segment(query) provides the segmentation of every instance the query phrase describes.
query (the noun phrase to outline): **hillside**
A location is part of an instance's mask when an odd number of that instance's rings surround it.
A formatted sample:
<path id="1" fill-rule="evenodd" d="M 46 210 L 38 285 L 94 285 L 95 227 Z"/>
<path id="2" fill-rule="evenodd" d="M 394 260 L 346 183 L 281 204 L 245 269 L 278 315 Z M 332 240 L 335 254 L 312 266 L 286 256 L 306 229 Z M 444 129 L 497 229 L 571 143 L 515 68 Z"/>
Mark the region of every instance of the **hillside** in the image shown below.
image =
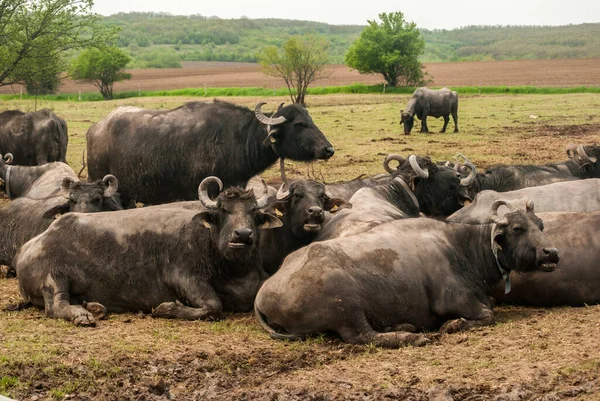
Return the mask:
<path id="1" fill-rule="evenodd" d="M 318 22 L 275 19 L 220 19 L 213 17 L 208 18 L 200 15 L 186 16 L 177 16 L 161 13 L 119 13 L 104 18 L 107 24 L 117 25 L 122 28 L 118 45 L 127 49 L 134 59 L 129 68 L 155 68 L 180 67 L 182 61 L 221 61 L 254 62 L 259 51 L 265 45 L 280 45 L 290 35 L 310 33 L 325 36 L 330 44 L 331 64 L 341 64 L 348 47 L 357 38 L 364 27 L 356 25 L 330 25 Z M 422 62 L 567 58 L 585 58 L 600 57 L 600 23 L 551 27 L 521 26 L 472 26 L 449 30 L 421 30 L 427 44 Z"/>

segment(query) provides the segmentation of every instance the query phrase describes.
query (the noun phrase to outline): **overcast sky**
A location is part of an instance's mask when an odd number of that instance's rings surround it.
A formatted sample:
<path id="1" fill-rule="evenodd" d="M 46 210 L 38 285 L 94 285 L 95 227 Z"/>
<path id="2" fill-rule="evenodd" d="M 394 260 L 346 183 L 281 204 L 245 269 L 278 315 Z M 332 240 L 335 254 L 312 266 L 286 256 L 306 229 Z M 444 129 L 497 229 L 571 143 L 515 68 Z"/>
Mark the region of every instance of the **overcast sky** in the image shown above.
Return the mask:
<path id="1" fill-rule="evenodd" d="M 600 22 L 600 0 L 409 0 L 275 0 L 95 0 L 95 11 L 103 16 L 120 12 L 141 11 L 167 12 L 176 15 L 200 14 L 204 16 L 217 16 L 221 18 L 238 18 L 243 15 L 252 18 L 279 18 L 316 21 L 334 24 L 354 24 L 365 25 L 367 20 L 376 19 L 378 14 L 382 12 L 403 11 L 407 20 L 416 22 L 419 27 L 430 29 L 449 29 L 469 25 L 562 25 L 571 23 Z"/>

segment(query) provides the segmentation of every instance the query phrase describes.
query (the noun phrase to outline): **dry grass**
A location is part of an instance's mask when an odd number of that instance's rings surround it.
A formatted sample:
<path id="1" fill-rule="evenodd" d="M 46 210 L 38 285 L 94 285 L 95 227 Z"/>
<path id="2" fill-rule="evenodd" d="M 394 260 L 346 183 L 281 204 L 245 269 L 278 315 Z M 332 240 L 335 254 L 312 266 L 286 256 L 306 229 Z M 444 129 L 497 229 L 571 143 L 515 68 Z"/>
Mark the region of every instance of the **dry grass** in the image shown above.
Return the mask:
<path id="1" fill-rule="evenodd" d="M 422 348 L 383 350 L 368 346 L 351 346 L 323 335 L 302 343 L 272 341 L 256 324 L 251 314 L 232 315 L 219 322 L 193 322 L 158 320 L 134 314 L 113 315 L 94 329 L 74 328 L 70 323 L 46 318 L 41 310 L 31 309 L 15 312 L 0 311 L 0 393 L 23 399 L 121 400 L 214 399 L 306 400 L 348 399 L 361 400 L 400 399 L 426 400 L 432 398 L 465 400 L 600 399 L 600 355 L 596 349 L 600 331 L 600 306 L 549 309 L 508 307 L 497 308 L 498 325 L 459 334 L 442 336 L 440 343 Z M 338 150 L 332 161 L 316 163 L 315 170 L 330 181 L 379 172 L 382 158 L 389 152 L 427 154 L 437 159 L 447 159 L 459 151 L 469 155 L 480 167 L 500 162 L 535 163 L 564 160 L 564 146 L 569 143 L 591 143 L 600 140 L 599 94 L 570 95 L 474 96 L 460 98 L 459 133 L 402 136 L 397 116 L 408 96 L 333 95 L 309 98 L 311 115 Z M 68 159 L 76 170 L 80 167 L 86 129 L 118 105 L 130 104 L 151 108 L 172 108 L 191 98 L 150 98 L 98 103 L 45 103 L 67 119 L 71 138 Z M 0 280 L 0 308 L 20 300 L 15 279 Z M 30 102 L 2 103 L 0 109 L 33 107 Z M 262 99 L 238 98 L 230 100 L 250 106 Z M 289 167 L 305 175 L 309 167 L 292 162 Z M 429 128 L 441 129 L 441 120 L 432 120 Z M 270 106 L 274 107 L 280 99 L 273 99 Z"/>

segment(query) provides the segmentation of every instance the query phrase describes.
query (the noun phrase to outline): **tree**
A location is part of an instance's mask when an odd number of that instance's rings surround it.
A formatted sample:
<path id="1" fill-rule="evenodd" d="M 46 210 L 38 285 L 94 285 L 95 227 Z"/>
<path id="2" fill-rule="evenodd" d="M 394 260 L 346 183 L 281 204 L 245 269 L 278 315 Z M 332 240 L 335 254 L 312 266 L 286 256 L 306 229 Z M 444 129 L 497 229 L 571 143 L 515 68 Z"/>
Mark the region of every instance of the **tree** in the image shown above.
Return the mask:
<path id="1" fill-rule="evenodd" d="M 61 78 L 62 74 L 66 69 L 67 63 L 63 57 L 58 56 L 58 57 L 48 59 L 48 62 L 44 64 L 27 66 L 24 69 L 25 73 L 24 80 L 25 86 L 28 94 L 35 95 L 43 95 L 55 93 L 61 83 Z"/>
<path id="2" fill-rule="evenodd" d="M 275 46 L 269 46 L 264 48 L 259 56 L 259 61 L 262 67 L 264 73 L 271 76 L 283 78 L 289 91 L 292 102 L 305 106 L 305 97 L 308 86 L 317 79 L 325 77 L 330 74 L 324 70 L 328 60 L 328 43 L 326 39 L 315 36 L 291 36 L 284 44 L 282 50 Z"/>
<path id="3" fill-rule="evenodd" d="M 27 76 L 31 76 L 31 68 L 56 63 L 56 59 L 71 49 L 78 49 L 112 42 L 116 38 L 117 28 L 108 27 L 102 24 L 99 17 L 92 12 L 93 0 L 0 0 L 0 86 L 24 83 Z"/>
<path id="4" fill-rule="evenodd" d="M 117 47 L 107 47 L 103 48 L 90 48 L 83 51 L 72 63 L 69 71 L 72 79 L 90 82 L 99 89 L 105 100 L 113 99 L 113 83 L 129 79 L 131 79 L 131 74 L 124 72 L 123 69 L 131 60 L 129 56 Z"/>
<path id="5" fill-rule="evenodd" d="M 345 64 L 361 73 L 380 73 L 390 86 L 417 86 L 423 83 L 423 67 L 418 58 L 424 51 L 425 43 L 415 23 L 405 21 L 403 12 L 396 12 L 379 14 L 380 24 L 376 21 L 368 21 L 369 25 L 362 31 L 359 38 L 352 44 L 345 57 Z"/>

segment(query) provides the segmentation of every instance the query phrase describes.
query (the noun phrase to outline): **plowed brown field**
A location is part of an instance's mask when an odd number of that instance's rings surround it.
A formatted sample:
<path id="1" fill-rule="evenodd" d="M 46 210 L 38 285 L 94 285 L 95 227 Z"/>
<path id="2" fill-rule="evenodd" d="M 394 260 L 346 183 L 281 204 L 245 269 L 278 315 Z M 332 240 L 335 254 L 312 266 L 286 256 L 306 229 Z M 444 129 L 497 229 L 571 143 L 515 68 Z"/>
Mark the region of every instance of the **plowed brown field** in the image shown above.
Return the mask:
<path id="1" fill-rule="evenodd" d="M 433 86 L 497 86 L 502 85 L 519 86 L 523 85 L 561 87 L 586 86 L 600 86 L 600 59 L 554 59 L 550 60 L 530 60 L 436 63 L 426 63 L 425 67 Z M 277 88 L 285 87 L 284 81 L 261 73 L 259 64 L 247 63 L 190 62 L 185 64 L 186 68 L 174 69 L 150 69 L 130 70 L 133 79 L 115 85 L 115 91 L 152 90 L 162 90 L 209 87 L 254 87 Z M 378 84 L 382 82 L 381 76 L 373 74 L 362 75 L 343 65 L 329 66 L 330 76 L 316 81 L 312 86 L 332 86 L 347 85 L 355 83 Z M 60 88 L 60 93 L 71 93 L 97 91 L 93 85 L 66 80 Z M 20 88 L 0 87 L 0 93 L 18 92 Z"/>

